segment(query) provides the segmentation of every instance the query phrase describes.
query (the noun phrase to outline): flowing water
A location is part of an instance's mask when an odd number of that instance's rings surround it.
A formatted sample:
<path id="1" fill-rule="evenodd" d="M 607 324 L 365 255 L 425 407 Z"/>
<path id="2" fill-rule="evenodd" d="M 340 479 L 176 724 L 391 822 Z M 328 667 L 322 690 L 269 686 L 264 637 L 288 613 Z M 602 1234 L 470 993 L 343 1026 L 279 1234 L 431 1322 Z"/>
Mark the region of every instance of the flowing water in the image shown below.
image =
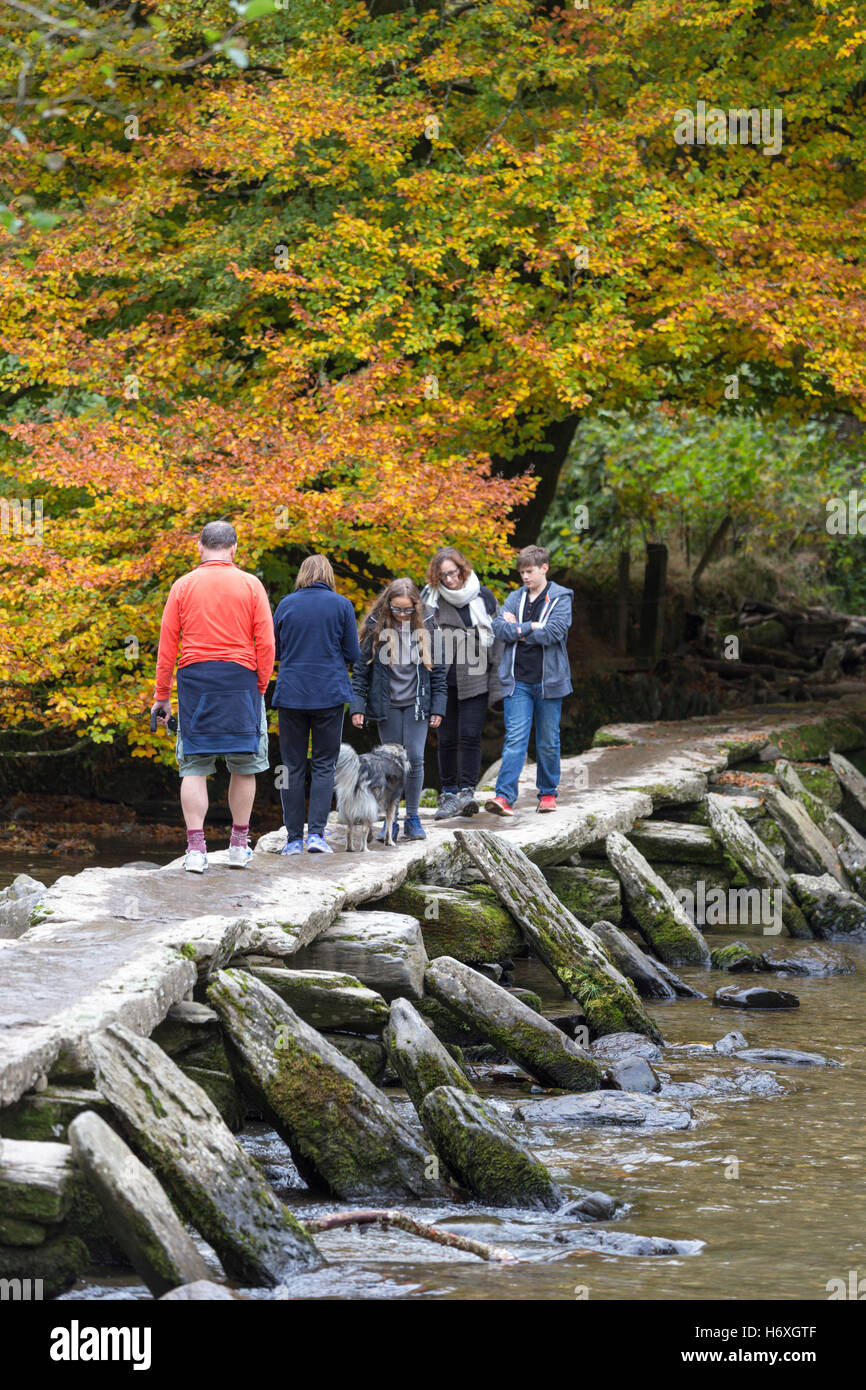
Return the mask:
<path id="1" fill-rule="evenodd" d="M 614 1220 L 583 1225 L 574 1214 L 527 1213 L 456 1204 L 406 1207 L 412 1214 L 512 1250 L 522 1263 L 496 1266 L 397 1231 L 355 1227 L 322 1233 L 315 1238 L 329 1266 L 296 1279 L 276 1296 L 344 1299 L 417 1298 L 538 1300 L 769 1299 L 826 1300 L 828 1280 L 866 1277 L 866 1202 L 864 1198 L 866 1086 L 866 946 L 835 941 L 834 946 L 856 966 L 853 974 L 826 978 L 736 977 L 738 983 L 777 983 L 800 997 L 800 1010 L 761 1013 L 711 1007 L 712 992 L 734 977 L 694 970 L 679 972 L 709 997 L 650 1007 L 671 1047 L 656 1068 L 677 1081 L 755 1069 L 774 1074 L 787 1093 L 768 1099 L 753 1098 L 692 1101 L 698 1123 L 691 1131 L 604 1129 L 552 1126 L 517 1127 L 569 1196 L 587 1190 L 606 1192 L 624 1205 Z M 264 1165 L 275 1188 L 303 1219 L 347 1206 L 333 1200 L 310 1202 L 282 1141 L 263 1124 L 250 1123 L 241 1142 Z M 745 1033 L 750 1046 L 774 1045 L 815 1052 L 842 1063 L 842 1067 L 797 1069 L 688 1052 L 683 1044 L 711 1043 L 733 1028 Z M 136 1276 L 107 1270 L 94 1272 L 65 1295 L 64 1299 L 149 1298 Z M 635 1256 L 588 1249 L 603 1230 L 682 1241 L 681 1254 Z M 551 975 L 537 962 L 519 961 L 515 982 L 538 990 L 550 1012 L 563 1012 L 563 997 Z M 504 1115 L 528 1095 L 526 1086 L 481 1085 Z M 0 886 L 20 871 L 46 880 L 47 874 L 20 859 L 4 861 Z M 733 939 L 730 933 L 706 935 L 711 946 Z M 736 936 L 766 949 L 766 937 Z M 273 1298 L 275 1293 L 249 1289 L 248 1296 Z M 63 863 L 59 871 L 74 872 L 82 865 Z"/>

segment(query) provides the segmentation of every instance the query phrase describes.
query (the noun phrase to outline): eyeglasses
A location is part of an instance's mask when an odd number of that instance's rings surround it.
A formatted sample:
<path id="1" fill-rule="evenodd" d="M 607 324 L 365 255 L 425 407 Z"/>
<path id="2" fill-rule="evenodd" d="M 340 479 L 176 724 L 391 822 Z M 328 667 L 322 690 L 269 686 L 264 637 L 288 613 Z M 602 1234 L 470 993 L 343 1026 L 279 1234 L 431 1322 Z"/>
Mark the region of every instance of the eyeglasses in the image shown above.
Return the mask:
<path id="1" fill-rule="evenodd" d="M 444 569 L 440 570 L 440 578 L 448 580 L 455 577 L 459 577 L 459 570 L 454 568 L 447 570 Z"/>
<path id="2" fill-rule="evenodd" d="M 414 611 L 414 605 L 411 607 L 400 607 L 391 603 L 389 606 L 391 611 L 397 615 L 406 616 L 410 616 Z"/>

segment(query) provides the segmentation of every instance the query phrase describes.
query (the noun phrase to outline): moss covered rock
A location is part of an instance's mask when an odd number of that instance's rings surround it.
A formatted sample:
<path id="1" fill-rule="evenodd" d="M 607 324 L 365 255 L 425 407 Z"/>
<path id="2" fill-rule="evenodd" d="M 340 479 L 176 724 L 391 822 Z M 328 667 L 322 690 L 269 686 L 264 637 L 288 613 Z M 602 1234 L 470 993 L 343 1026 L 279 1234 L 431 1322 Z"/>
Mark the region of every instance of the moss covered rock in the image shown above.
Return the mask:
<path id="1" fill-rule="evenodd" d="M 110 1230 L 155 1298 L 181 1284 L 208 1277 L 209 1270 L 156 1178 L 135 1156 L 126 1144 L 96 1114 L 86 1113 L 77 1117 L 70 1126 L 70 1143 L 75 1159 L 101 1206 Z"/>
<path id="2" fill-rule="evenodd" d="M 45 1091 L 28 1093 L 13 1105 L 0 1110 L 0 1137 L 36 1141 L 65 1141 L 69 1123 L 78 1115 L 89 1109 L 94 1111 L 110 1122 L 111 1116 L 110 1108 L 104 1098 L 96 1091 L 80 1088 L 49 1086 Z"/>
<path id="3" fill-rule="evenodd" d="M 116 1110 L 135 1150 L 154 1169 L 184 1215 L 216 1251 L 229 1276 L 256 1286 L 276 1286 L 301 1270 L 321 1264 L 315 1245 L 290 1211 L 279 1201 L 259 1170 L 231 1134 L 205 1092 L 190 1080 L 156 1044 L 115 1023 L 89 1040 L 96 1069 L 98 1087 Z"/>
<path id="4" fill-rule="evenodd" d="M 618 925 L 622 916 L 622 907 L 619 881 L 614 873 L 606 868 L 586 867 L 554 866 L 543 870 L 543 875 L 551 890 L 569 911 L 580 921 L 588 925 L 596 920 L 603 919 Z"/>
<path id="5" fill-rule="evenodd" d="M 724 946 L 713 949 L 711 953 L 711 962 L 714 969 L 737 973 L 759 972 L 766 969 L 762 955 L 744 942 L 734 942 Z"/>
<path id="6" fill-rule="evenodd" d="M 384 1033 L 384 1040 L 390 1062 L 418 1111 L 425 1095 L 440 1086 L 452 1086 L 472 1094 L 474 1089 L 461 1068 L 407 1000 L 394 1000 L 391 1005 L 389 1023 Z"/>
<path id="7" fill-rule="evenodd" d="M 480 884 L 457 888 L 418 884 L 405 884 L 380 902 L 380 906 L 390 911 L 408 913 L 420 921 L 428 958 L 446 955 L 470 964 L 500 961 L 509 958 L 523 946 L 523 939 L 519 927 L 489 886 Z"/>
<path id="8" fill-rule="evenodd" d="M 77 1237 L 62 1231 L 34 1247 L 0 1245 L 0 1279 L 19 1281 L 21 1297 L 26 1301 L 55 1298 L 73 1286 L 91 1262 L 87 1246 Z"/>
<path id="9" fill-rule="evenodd" d="M 442 1197 L 447 1190 L 431 1171 L 427 1146 L 393 1105 L 346 1056 L 296 1015 L 286 1003 L 254 977 L 228 969 L 219 973 L 209 990 L 209 999 L 219 1014 L 229 1043 L 235 1074 L 255 1106 L 260 1106 L 291 1150 L 296 1165 L 307 1183 L 342 1198 L 367 1199 L 374 1195 L 397 1198 Z"/>
<path id="10" fill-rule="evenodd" d="M 543 1164 L 523 1146 L 490 1105 L 477 1096 L 449 1086 L 441 1086 L 429 1093 L 420 1106 L 420 1116 L 428 1139 L 455 1179 L 484 1203 L 497 1206 L 556 1209 L 563 1203 L 563 1196 Z"/>
<path id="11" fill-rule="evenodd" d="M 710 951 L 703 937 L 665 882 L 656 874 L 643 856 L 621 833 L 613 832 L 605 842 L 610 862 L 622 882 L 624 897 L 630 917 L 657 956 L 669 966 L 692 964 L 709 965 Z"/>
<path id="12" fill-rule="evenodd" d="M 601 1070 L 585 1051 L 547 1019 L 531 1010 L 500 986 L 462 963 L 444 957 L 430 963 L 425 976 L 427 991 L 481 1033 L 485 1039 L 544 1086 L 580 1091 L 598 1089 L 602 1079 Z"/>

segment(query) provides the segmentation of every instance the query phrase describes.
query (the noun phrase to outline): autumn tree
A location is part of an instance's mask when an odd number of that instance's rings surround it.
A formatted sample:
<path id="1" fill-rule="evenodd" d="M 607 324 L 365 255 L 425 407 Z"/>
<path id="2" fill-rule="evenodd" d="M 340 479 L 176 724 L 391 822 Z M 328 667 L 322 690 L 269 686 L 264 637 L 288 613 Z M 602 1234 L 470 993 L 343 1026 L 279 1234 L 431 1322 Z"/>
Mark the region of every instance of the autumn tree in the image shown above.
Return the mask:
<path id="1" fill-rule="evenodd" d="M 353 598 L 398 570 L 418 574 L 436 544 L 457 542 L 487 575 L 508 564 L 510 545 L 536 536 L 578 421 L 599 411 L 649 405 L 721 407 L 736 379 L 746 408 L 801 417 L 837 410 L 863 413 L 863 25 L 852 2 L 690 4 L 677 0 L 571 6 L 508 0 L 423 4 L 256 0 L 245 6 L 163 0 L 128 7 L 7 0 L 0 14 L 3 135 L 0 252 L 0 383 L 8 411 L 2 469 L 7 498 L 43 498 L 42 543 L 14 534 L 5 548 L 1 698 L 7 728 L 45 727 L 103 739 L 121 730 L 138 753 L 152 750 L 139 721 L 149 693 L 158 616 L 168 585 L 194 558 L 190 540 L 205 520 L 227 514 L 242 532 L 242 562 L 272 578 L 299 548 L 327 550 Z M 782 112 L 783 138 L 777 153 L 764 142 L 678 143 L 683 108 L 729 111 Z"/>

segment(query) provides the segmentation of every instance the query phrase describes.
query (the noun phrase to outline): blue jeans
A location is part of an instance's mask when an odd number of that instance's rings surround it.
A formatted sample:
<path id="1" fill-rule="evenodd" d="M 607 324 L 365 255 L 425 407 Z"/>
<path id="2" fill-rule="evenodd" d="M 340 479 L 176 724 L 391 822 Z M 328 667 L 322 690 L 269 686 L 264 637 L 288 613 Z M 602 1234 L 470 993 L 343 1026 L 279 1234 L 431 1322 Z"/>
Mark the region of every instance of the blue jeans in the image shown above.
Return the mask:
<path id="1" fill-rule="evenodd" d="M 424 752 L 429 724 L 428 720 L 415 720 L 414 705 L 404 707 L 391 707 L 387 717 L 378 721 L 380 743 L 397 743 L 405 748 L 410 760 L 410 769 L 406 778 L 405 791 L 406 816 L 417 815 L 424 777 Z"/>
<path id="2" fill-rule="evenodd" d="M 494 795 L 503 796 L 512 806 L 517 798 L 519 776 L 526 759 L 530 733 L 534 718 L 537 761 L 537 796 L 556 795 L 560 776 L 560 734 L 561 698 L 542 699 L 542 685 L 516 682 L 513 695 L 503 698 L 506 734 L 501 764 Z"/>

